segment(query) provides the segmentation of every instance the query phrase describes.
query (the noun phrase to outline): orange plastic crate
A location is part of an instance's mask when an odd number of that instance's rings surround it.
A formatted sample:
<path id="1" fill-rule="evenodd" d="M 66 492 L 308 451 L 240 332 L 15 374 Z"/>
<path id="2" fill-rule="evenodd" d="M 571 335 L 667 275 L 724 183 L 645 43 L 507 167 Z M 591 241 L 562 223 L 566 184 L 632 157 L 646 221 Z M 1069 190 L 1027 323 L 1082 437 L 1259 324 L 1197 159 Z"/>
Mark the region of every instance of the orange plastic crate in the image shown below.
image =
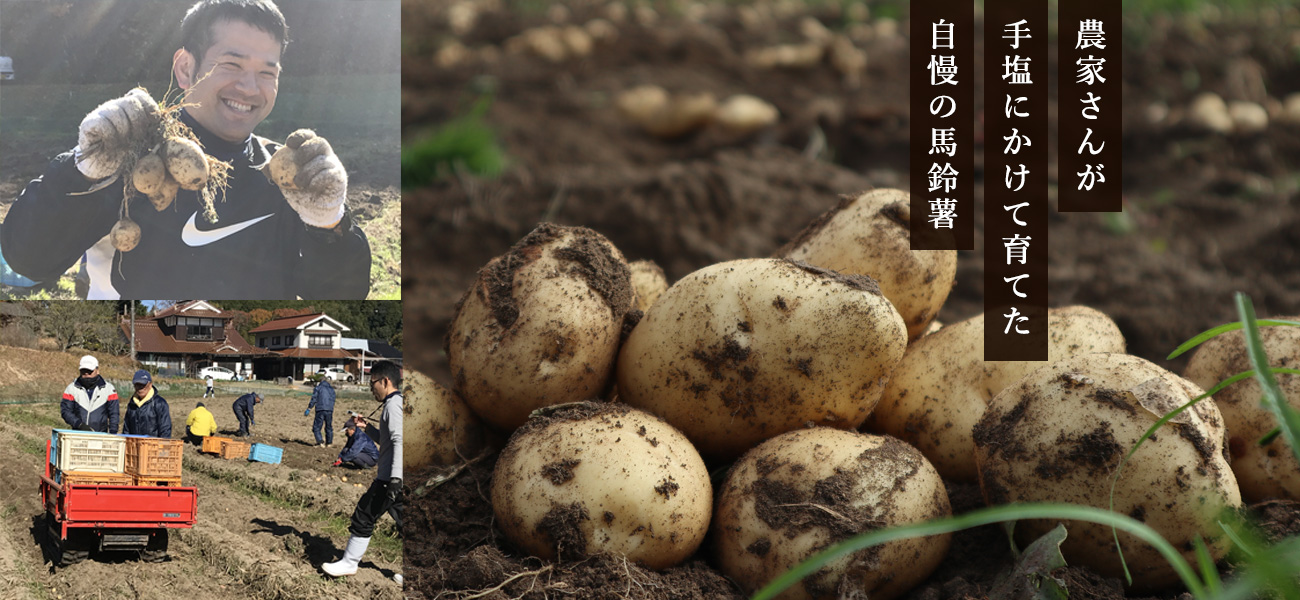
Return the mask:
<path id="1" fill-rule="evenodd" d="M 225 459 L 247 459 L 249 455 L 251 445 L 249 443 L 230 440 L 223 444 L 221 452 L 221 457 Z"/>
<path id="2" fill-rule="evenodd" d="M 180 477 L 182 470 L 183 441 L 157 438 L 128 438 L 127 443 L 125 467 L 126 473 L 137 476 L 154 478 L 163 477 Z"/>
<path id="3" fill-rule="evenodd" d="M 133 485 L 133 479 L 130 475 L 115 473 L 65 471 L 61 473 L 61 485 L 103 485 L 126 486 Z"/>
<path id="4" fill-rule="evenodd" d="M 205 453 L 220 454 L 222 453 L 222 448 L 225 443 L 233 440 L 231 438 L 212 436 L 208 436 L 203 439 L 201 451 Z"/>
<path id="5" fill-rule="evenodd" d="M 181 476 L 171 477 L 148 477 L 136 476 L 134 485 L 141 486 L 182 486 Z"/>

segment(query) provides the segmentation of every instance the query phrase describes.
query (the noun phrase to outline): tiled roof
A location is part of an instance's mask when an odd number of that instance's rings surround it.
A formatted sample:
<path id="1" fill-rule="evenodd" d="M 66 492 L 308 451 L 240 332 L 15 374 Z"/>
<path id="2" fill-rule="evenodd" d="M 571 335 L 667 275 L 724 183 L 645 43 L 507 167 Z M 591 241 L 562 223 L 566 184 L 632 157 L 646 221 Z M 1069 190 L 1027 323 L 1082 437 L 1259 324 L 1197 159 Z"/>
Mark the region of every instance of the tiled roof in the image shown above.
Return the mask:
<path id="1" fill-rule="evenodd" d="M 277 351 L 273 351 L 274 353 L 287 358 L 305 358 L 328 359 L 345 359 L 352 358 L 352 355 L 346 351 L 341 349 L 313 349 L 291 348 L 285 350 Z"/>
<path id="2" fill-rule="evenodd" d="M 191 317 L 230 318 L 230 315 L 221 311 L 213 311 L 205 308 L 199 309 L 189 309 L 189 307 L 202 301 L 195 300 L 187 302 L 175 304 L 154 315 L 153 318 L 158 319 L 176 315 Z"/>
<path id="3" fill-rule="evenodd" d="M 225 330 L 227 338 L 222 341 L 190 341 L 178 340 L 162 331 L 157 321 L 153 319 L 135 320 L 136 352 L 183 354 L 210 354 L 227 356 L 244 355 L 265 355 L 270 351 L 249 345 L 235 329 L 229 328 Z M 130 322 L 124 319 L 119 323 L 124 336 L 130 337 Z"/>
<path id="4" fill-rule="evenodd" d="M 289 329 L 295 329 L 304 324 L 323 316 L 324 313 L 314 313 L 314 314 L 275 319 L 251 330 L 250 333 L 256 333 L 266 331 L 277 331 Z"/>

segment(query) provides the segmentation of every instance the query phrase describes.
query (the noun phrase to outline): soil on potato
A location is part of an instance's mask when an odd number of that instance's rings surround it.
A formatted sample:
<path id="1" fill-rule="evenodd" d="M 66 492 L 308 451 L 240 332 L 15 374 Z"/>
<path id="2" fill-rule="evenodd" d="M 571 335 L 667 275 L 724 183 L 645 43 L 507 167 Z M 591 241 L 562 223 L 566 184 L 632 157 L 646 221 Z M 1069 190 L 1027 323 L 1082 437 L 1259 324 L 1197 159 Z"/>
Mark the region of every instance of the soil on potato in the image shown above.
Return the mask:
<path id="1" fill-rule="evenodd" d="M 877 187 L 909 188 L 907 21 L 892 35 L 875 20 L 842 29 L 846 19 L 832 7 L 809 8 L 756 27 L 747 26 L 734 8 L 707 11 L 702 23 L 664 12 L 655 23 L 617 22 L 618 39 L 585 58 L 554 63 L 532 56 L 505 56 L 494 64 L 471 59 L 454 67 L 437 65 L 433 54 L 452 37 L 474 51 L 549 22 L 546 15 L 486 11 L 464 36 L 451 34 L 443 8 L 404 0 L 403 119 L 407 141 L 465 111 L 480 89 L 495 90 L 487 120 L 495 129 L 511 164 L 499 179 L 465 174 L 405 193 L 405 294 L 417 337 L 442 341 L 458 298 L 472 285 L 476 271 L 544 221 L 589 227 L 608 237 L 630 260 L 651 259 L 664 268 L 670 282 L 706 265 L 737 258 L 770 256 L 843 197 Z M 1224 135 L 1197 130 L 1185 118 L 1186 108 L 1202 90 L 1263 104 L 1300 90 L 1296 10 L 1211 22 L 1158 18 L 1124 38 L 1124 214 L 1050 213 L 1051 305 L 1087 304 L 1116 320 L 1132 353 L 1179 372 L 1187 359 L 1163 360 L 1175 346 L 1205 329 L 1235 319 L 1232 292 L 1248 292 L 1261 315 L 1300 315 L 1300 180 L 1292 172 L 1300 160 L 1300 125 L 1275 121 L 1261 133 Z M 411 503 L 412 531 L 430 532 L 406 541 L 408 596 L 456 598 L 495 588 L 486 599 L 554 597 L 557 592 L 582 598 L 743 598 L 742 590 L 709 566 L 707 547 L 685 565 L 658 574 L 607 556 L 550 565 L 514 550 L 493 525 L 488 493 L 493 457 L 488 455 Z M 750 93 L 777 105 L 780 124 L 750 138 L 734 138 L 711 128 L 670 142 L 653 139 L 621 119 L 612 103 L 618 92 L 651 82 L 674 92 L 711 92 L 720 100 L 737 93 Z M 848 33 L 870 58 L 860 86 L 850 89 L 828 63 L 802 70 L 758 70 L 744 63 L 745 50 L 800 40 L 798 20 L 807 14 Z M 992 526 L 956 533 L 951 553 L 935 573 L 906 597 L 927 600 L 987 597 L 996 574 L 1010 565 L 1011 552 L 1000 527 Z M 950 324 L 983 311 L 983 200 L 977 184 L 975 251 L 960 252 L 957 283 L 938 319 Z M 1062 574 L 1073 598 L 1124 598 L 1120 582 L 1069 566 Z M 409 348 L 408 363 L 448 386 L 452 381 L 440 342 Z M 1300 530 L 1300 509 L 1286 502 L 1259 506 L 1269 533 Z M 984 505 L 977 486 L 948 484 L 955 513 Z M 568 22 L 581 24 L 606 14 L 593 4 L 573 3 Z M 409 474 L 414 486 L 442 471 Z M 1054 149 L 1049 178 L 1057 183 Z"/>

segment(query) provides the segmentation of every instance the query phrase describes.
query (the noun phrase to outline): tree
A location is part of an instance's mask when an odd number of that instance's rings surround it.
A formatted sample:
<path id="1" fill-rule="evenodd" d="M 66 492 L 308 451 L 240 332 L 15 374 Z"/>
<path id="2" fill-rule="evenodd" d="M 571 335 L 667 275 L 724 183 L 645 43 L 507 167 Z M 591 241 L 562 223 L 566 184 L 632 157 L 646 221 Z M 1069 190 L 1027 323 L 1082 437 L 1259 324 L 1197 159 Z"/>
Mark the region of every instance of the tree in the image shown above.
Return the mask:
<path id="1" fill-rule="evenodd" d="M 249 319 L 249 330 L 254 329 L 268 322 L 274 318 L 273 314 L 268 310 L 259 308 L 248 311 Z M 248 333 L 241 330 L 241 335 Z"/>
<path id="2" fill-rule="evenodd" d="M 44 332 L 55 339 L 61 350 L 65 352 L 73 346 L 87 346 L 98 342 L 104 331 L 103 325 L 115 326 L 117 321 L 116 316 L 116 304 L 111 302 L 75 301 L 53 301 L 46 303 L 43 314 L 39 319 Z"/>

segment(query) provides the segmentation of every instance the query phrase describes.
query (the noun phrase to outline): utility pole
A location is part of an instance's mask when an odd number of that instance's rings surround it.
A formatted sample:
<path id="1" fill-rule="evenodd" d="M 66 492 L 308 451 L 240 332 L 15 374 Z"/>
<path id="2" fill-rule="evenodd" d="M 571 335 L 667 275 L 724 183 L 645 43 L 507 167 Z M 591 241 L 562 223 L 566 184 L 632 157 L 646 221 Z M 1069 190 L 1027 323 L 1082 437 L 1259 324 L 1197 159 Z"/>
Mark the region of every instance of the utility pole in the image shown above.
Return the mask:
<path id="1" fill-rule="evenodd" d="M 135 300 L 129 301 L 130 311 L 131 346 L 130 353 L 132 362 L 136 362 L 136 349 L 135 326 Z"/>

